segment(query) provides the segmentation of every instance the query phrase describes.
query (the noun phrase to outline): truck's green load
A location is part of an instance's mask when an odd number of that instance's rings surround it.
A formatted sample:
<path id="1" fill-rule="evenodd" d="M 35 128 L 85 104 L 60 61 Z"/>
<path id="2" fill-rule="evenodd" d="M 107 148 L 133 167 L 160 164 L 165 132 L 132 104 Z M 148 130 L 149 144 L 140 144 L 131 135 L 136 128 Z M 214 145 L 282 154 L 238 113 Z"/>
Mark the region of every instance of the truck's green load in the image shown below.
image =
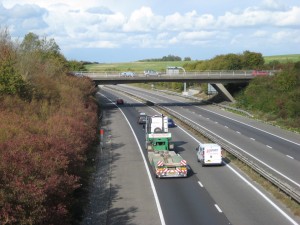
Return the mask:
<path id="1" fill-rule="evenodd" d="M 151 165 L 157 177 L 187 177 L 187 164 L 185 160 L 178 154 L 173 151 L 169 151 L 174 148 L 174 145 L 170 142 L 172 138 L 172 134 L 168 130 L 168 118 L 162 115 L 160 116 L 156 116 L 148 117 L 147 120 L 145 129 L 146 131 L 146 148 L 148 152 L 148 158 Z"/>

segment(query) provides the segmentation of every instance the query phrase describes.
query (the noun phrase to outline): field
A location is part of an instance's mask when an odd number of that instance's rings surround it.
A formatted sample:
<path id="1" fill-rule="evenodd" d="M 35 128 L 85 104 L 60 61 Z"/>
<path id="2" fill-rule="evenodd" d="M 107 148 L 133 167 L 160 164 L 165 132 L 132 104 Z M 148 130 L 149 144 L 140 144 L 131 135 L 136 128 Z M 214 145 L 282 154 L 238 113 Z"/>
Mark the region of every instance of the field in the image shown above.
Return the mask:
<path id="1" fill-rule="evenodd" d="M 265 63 L 268 63 L 272 61 L 276 60 L 282 63 L 291 62 L 295 62 L 300 61 L 300 54 L 292 54 L 290 55 L 282 55 L 268 56 L 264 56 Z"/>
<path id="2" fill-rule="evenodd" d="M 85 65 L 86 69 L 89 71 L 95 72 L 100 71 L 130 71 L 139 72 L 143 71 L 147 69 L 155 70 L 160 72 L 164 72 L 168 66 L 174 66 L 181 67 L 185 64 L 188 63 L 192 63 L 196 61 L 154 61 L 152 62 L 135 62 L 113 63 L 107 63 L 93 64 L 89 64 Z M 276 60 L 282 63 L 300 61 L 300 54 L 292 54 L 290 55 L 282 55 L 268 56 L 264 56 L 265 63 L 268 63 L 272 61 Z"/>
<path id="3" fill-rule="evenodd" d="M 143 71 L 147 69 L 150 69 L 162 72 L 165 71 L 168 66 L 173 66 L 182 67 L 187 61 L 160 61 L 158 62 L 130 62 L 124 63 L 94 64 L 90 64 L 86 65 L 87 70 L 90 71 L 132 71 L 139 72 Z M 190 62 L 192 62 L 193 61 L 188 61 Z"/>

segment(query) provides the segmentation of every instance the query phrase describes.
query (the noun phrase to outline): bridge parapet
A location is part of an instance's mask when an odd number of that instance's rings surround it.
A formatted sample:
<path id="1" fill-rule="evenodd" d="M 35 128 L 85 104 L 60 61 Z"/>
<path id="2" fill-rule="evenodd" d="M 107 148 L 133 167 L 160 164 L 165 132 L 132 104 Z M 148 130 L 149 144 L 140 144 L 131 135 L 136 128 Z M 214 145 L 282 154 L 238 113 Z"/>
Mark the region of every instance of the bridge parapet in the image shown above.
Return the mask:
<path id="1" fill-rule="evenodd" d="M 256 75 L 253 70 L 208 70 L 206 71 L 190 71 L 186 72 L 184 71 L 180 71 L 177 73 L 159 73 L 158 77 L 162 76 L 164 77 L 168 76 L 173 77 L 190 76 L 188 77 L 195 76 L 220 76 L 218 77 L 227 76 L 256 76 Z M 79 71 L 74 71 L 73 74 L 77 76 L 86 76 L 91 78 L 96 77 L 121 77 L 122 72 L 118 71 L 91 71 L 87 72 Z M 145 75 L 143 71 L 136 71 L 138 72 L 133 72 L 135 73 L 134 77 L 145 77 Z M 267 71 L 264 71 L 264 75 L 272 75 L 277 71 L 271 70 Z"/>

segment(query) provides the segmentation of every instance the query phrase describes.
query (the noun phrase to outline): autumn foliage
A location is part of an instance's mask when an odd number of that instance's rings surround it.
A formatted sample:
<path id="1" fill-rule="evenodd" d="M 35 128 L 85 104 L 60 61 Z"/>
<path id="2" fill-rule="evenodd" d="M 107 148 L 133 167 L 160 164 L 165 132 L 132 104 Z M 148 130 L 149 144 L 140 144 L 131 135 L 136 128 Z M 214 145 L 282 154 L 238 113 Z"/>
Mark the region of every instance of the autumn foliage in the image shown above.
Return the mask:
<path id="1" fill-rule="evenodd" d="M 94 90 L 92 82 L 86 78 L 79 78 L 67 75 L 65 65 L 58 65 L 63 58 L 55 51 L 56 55 L 51 54 L 45 58 L 45 52 L 32 52 L 34 67 L 41 69 L 31 76 L 27 69 L 18 63 L 26 58 L 15 49 L 7 36 L 0 38 L 0 50 L 4 50 L 8 57 L 3 56 L 0 60 L 0 185 L 0 224 L 70 224 L 71 219 L 70 210 L 73 200 L 72 194 L 80 185 L 80 177 L 86 158 L 86 154 L 95 139 L 97 122 L 97 107 L 93 98 Z M 13 83 L 14 79 L 19 82 Z"/>

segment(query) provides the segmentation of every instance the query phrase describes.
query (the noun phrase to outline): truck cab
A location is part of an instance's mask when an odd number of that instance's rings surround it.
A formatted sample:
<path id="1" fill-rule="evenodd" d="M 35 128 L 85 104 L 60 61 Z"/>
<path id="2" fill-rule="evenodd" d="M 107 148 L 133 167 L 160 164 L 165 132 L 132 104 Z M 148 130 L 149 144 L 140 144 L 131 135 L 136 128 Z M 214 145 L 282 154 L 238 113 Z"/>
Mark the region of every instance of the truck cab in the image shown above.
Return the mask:
<path id="1" fill-rule="evenodd" d="M 220 145 L 213 143 L 207 143 L 203 144 L 201 142 L 197 148 L 196 147 L 197 155 L 197 161 L 200 162 L 201 162 L 202 166 L 211 165 L 222 165 L 222 150 Z"/>

